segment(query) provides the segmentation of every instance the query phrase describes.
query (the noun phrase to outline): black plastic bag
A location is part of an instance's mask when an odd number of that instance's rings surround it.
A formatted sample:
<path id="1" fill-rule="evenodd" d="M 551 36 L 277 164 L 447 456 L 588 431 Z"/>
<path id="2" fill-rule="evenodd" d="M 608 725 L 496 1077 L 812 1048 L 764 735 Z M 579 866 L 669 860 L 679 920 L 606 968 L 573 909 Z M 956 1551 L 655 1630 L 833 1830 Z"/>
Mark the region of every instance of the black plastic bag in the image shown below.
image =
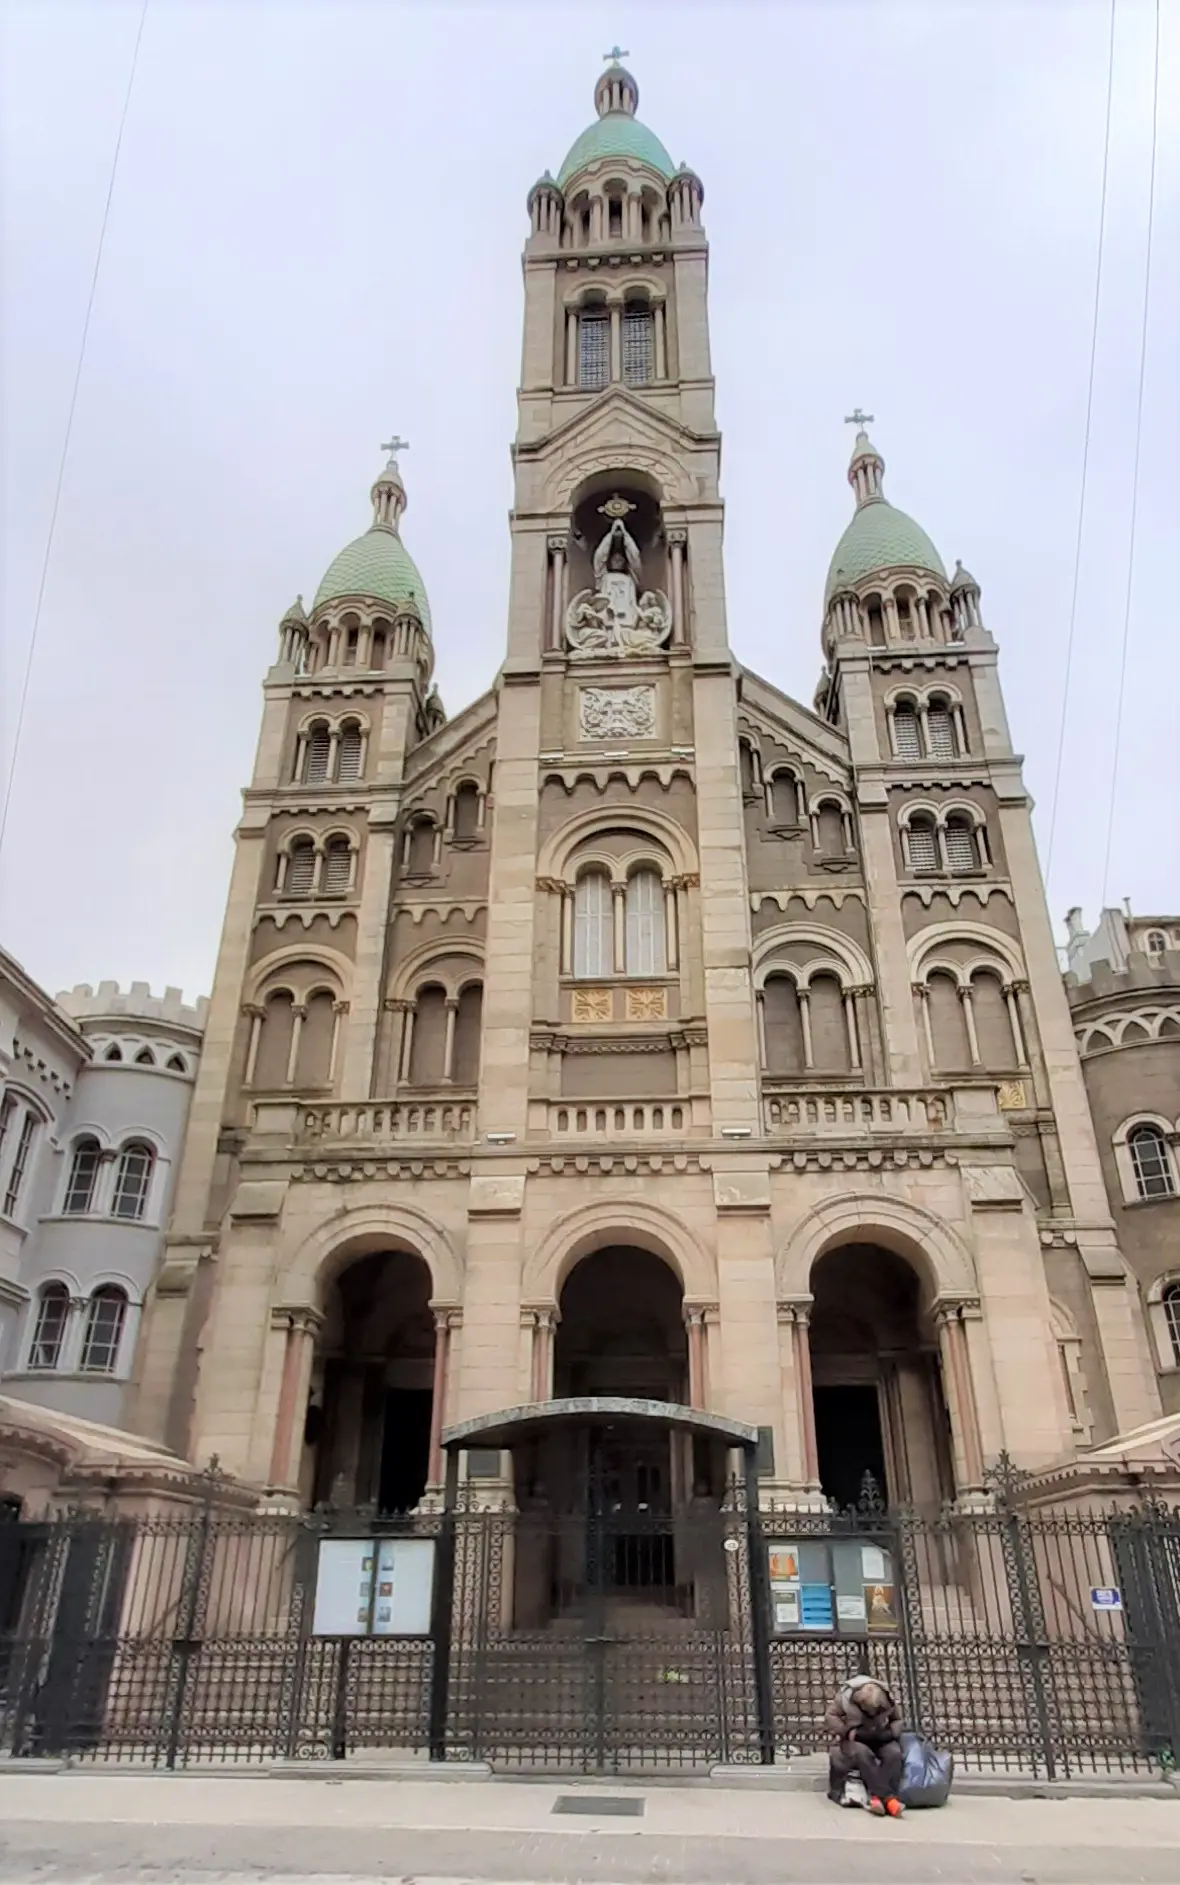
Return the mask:
<path id="1" fill-rule="evenodd" d="M 903 1756 L 903 1771 L 899 1797 L 907 1808 L 941 1808 L 947 1803 L 953 1779 L 954 1759 L 952 1754 L 937 1750 L 932 1743 L 915 1733 L 903 1732 L 900 1737 Z"/>

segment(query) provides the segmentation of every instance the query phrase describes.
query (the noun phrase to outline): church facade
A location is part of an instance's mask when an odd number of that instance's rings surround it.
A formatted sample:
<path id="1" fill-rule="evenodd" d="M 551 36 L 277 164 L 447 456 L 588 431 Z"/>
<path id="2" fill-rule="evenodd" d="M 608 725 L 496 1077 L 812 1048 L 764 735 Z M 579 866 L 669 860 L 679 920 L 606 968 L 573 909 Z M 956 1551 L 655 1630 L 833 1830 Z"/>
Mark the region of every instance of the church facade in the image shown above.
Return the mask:
<path id="1" fill-rule="evenodd" d="M 243 815 L 167 1250 L 145 1313 L 131 1414 L 138 1433 L 283 1501 L 411 1509 L 440 1484 L 447 1431 L 482 1420 L 497 1442 L 466 1458 L 499 1496 L 574 1510 L 592 1485 L 618 1506 L 670 1511 L 718 1485 L 721 1441 L 644 1423 L 641 1403 L 674 1404 L 757 1430 L 761 1481 L 780 1503 L 853 1500 L 868 1471 L 889 1499 L 927 1508 L 980 1497 L 998 1457 L 1041 1470 L 1159 1418 L 1157 1373 L 1142 1305 L 1112 1218 L 981 592 L 884 493 L 884 462 L 859 418 L 849 471 L 852 516 L 817 590 L 823 672 L 814 704 L 797 703 L 735 660 L 728 637 L 701 185 L 638 120 L 635 81 L 616 63 L 597 82 L 595 122 L 530 193 L 506 650 L 494 688 L 450 719 L 431 684 L 437 626 L 402 531 L 407 498 L 395 451 L 372 487 L 373 522 L 283 621 Z M 509 1440 L 508 1410 L 552 1405 L 554 1416 Z M 596 1421 L 583 1404 L 604 1396 L 637 1410 Z"/>

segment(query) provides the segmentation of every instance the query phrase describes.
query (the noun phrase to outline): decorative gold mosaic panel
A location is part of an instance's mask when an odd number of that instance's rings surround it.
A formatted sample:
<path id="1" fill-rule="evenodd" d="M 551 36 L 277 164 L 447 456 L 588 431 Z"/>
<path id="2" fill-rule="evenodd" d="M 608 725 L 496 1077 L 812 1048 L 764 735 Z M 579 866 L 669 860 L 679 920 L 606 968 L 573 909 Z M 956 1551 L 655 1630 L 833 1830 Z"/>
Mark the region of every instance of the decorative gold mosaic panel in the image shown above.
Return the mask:
<path id="1" fill-rule="evenodd" d="M 583 987 L 573 989 L 571 1000 L 571 1020 L 576 1023 L 610 1022 L 613 1017 L 612 989 L 608 988 Z"/>
<path id="2" fill-rule="evenodd" d="M 625 992 L 625 1012 L 627 1021 L 649 1021 L 667 1019 L 667 990 L 662 987 L 645 988 L 641 987 L 628 987 Z"/>

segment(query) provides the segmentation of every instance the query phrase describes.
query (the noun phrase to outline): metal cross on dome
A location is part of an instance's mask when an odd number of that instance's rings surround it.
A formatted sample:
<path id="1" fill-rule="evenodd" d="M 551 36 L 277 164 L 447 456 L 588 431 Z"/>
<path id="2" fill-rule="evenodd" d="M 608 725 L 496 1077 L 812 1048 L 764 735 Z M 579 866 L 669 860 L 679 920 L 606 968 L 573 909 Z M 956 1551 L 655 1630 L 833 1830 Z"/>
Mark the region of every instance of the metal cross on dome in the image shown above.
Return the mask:
<path id="1" fill-rule="evenodd" d="M 851 415 L 845 416 L 844 424 L 855 424 L 861 429 L 869 423 L 875 423 L 875 417 L 864 413 L 858 406 Z"/>
<path id="2" fill-rule="evenodd" d="M 409 449 L 409 442 L 395 434 L 391 440 L 383 443 L 380 448 L 388 453 L 391 459 L 396 463 L 397 454 L 403 450 Z"/>
<path id="3" fill-rule="evenodd" d="M 611 50 L 602 55 L 604 61 L 618 63 L 622 59 L 630 56 L 629 51 L 620 47 L 616 44 Z"/>

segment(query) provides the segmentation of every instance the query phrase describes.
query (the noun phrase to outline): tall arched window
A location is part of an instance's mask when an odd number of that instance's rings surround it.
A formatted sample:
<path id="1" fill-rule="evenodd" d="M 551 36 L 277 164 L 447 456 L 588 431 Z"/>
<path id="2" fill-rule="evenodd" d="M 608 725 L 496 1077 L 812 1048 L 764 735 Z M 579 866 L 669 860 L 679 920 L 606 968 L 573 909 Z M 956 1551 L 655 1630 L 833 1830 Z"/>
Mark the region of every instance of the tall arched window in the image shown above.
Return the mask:
<path id="1" fill-rule="evenodd" d="M 473 781 L 463 781 L 455 791 L 453 807 L 453 831 L 456 839 L 465 840 L 476 837 L 479 826 L 480 795 L 478 786 Z"/>
<path id="2" fill-rule="evenodd" d="M 1180 1367 L 1180 1283 L 1172 1283 L 1165 1288 L 1162 1295 L 1165 1325 L 1171 1347 L 1173 1362 Z"/>
<path id="3" fill-rule="evenodd" d="M 899 701 L 894 708 L 893 715 L 894 737 L 897 757 L 907 760 L 920 760 L 923 755 L 919 718 L 915 705 L 910 701 Z"/>
<path id="4" fill-rule="evenodd" d="M 955 758 L 958 753 L 955 724 L 950 706 L 944 700 L 932 700 L 927 709 L 927 720 L 930 756 L 938 758 Z"/>
<path id="5" fill-rule="evenodd" d="M 322 1087 L 329 1084 L 333 1037 L 335 1026 L 335 1002 L 333 993 L 321 988 L 310 996 L 306 1003 L 300 1034 L 294 1084 L 300 1088 Z"/>
<path id="6" fill-rule="evenodd" d="M 1147 932 L 1146 939 L 1146 949 L 1148 954 L 1153 957 L 1162 956 L 1167 948 L 1167 938 L 1164 932 L 1157 930 Z"/>
<path id="7" fill-rule="evenodd" d="M 68 1179 L 63 1209 L 65 1214 L 85 1214 L 92 1209 L 101 1160 L 101 1151 L 97 1139 L 88 1137 L 79 1140 L 75 1146 Z"/>
<path id="8" fill-rule="evenodd" d="M 469 984 L 460 992 L 454 1035 L 451 1076 L 456 1085 L 473 1086 L 478 1082 L 482 1012 L 482 987 L 478 984 Z"/>
<path id="9" fill-rule="evenodd" d="M 70 1312 L 70 1296 L 64 1284 L 53 1282 L 43 1286 L 39 1297 L 35 1324 L 28 1357 L 29 1371 L 46 1371 L 56 1369 L 59 1364 Z"/>
<path id="10" fill-rule="evenodd" d="M 266 999 L 252 1083 L 255 1088 L 266 1091 L 282 1087 L 287 1083 L 294 1019 L 294 999 L 290 990 L 277 990 Z"/>
<path id="11" fill-rule="evenodd" d="M 573 973 L 578 977 L 596 977 L 612 974 L 614 966 L 612 900 L 610 882 L 605 872 L 595 870 L 584 873 L 578 880 L 575 892 L 574 951 Z"/>
<path id="12" fill-rule="evenodd" d="M 635 300 L 625 303 L 622 320 L 622 358 L 623 380 L 630 385 L 649 384 L 655 377 L 654 313 L 645 301 Z"/>
<path id="13" fill-rule="evenodd" d="M 283 889 L 286 894 L 295 897 L 305 897 L 310 895 L 314 883 L 316 856 L 314 842 L 309 838 L 298 838 L 292 844 L 288 854 L 286 871 L 283 880 Z"/>
<path id="14" fill-rule="evenodd" d="M 788 772 L 777 772 L 771 781 L 771 821 L 784 827 L 797 825 L 799 818 L 799 804 L 797 784 L 793 775 Z"/>
<path id="15" fill-rule="evenodd" d="M 808 989 L 810 1031 L 814 1068 L 824 1072 L 846 1072 L 850 1064 L 848 1035 L 841 984 L 835 976 L 821 973 L 813 976 Z"/>
<path id="16" fill-rule="evenodd" d="M 360 725 L 354 722 L 345 725 L 338 734 L 336 776 L 342 782 L 355 780 L 360 777 L 363 746 L 363 737 Z"/>
<path id="17" fill-rule="evenodd" d="M 431 820 L 418 818 L 411 827 L 406 868 L 408 875 L 415 876 L 429 875 L 433 871 L 435 831 Z"/>
<path id="18" fill-rule="evenodd" d="M 17 1138 L 3 1199 L 3 1211 L 6 1216 L 13 1216 L 18 1204 L 35 1137 L 40 1121 L 38 1114 L 26 1105 Z"/>
<path id="19" fill-rule="evenodd" d="M 80 1366 L 84 1373 L 113 1374 L 116 1370 L 119 1348 L 127 1309 L 127 1295 L 116 1285 L 103 1285 L 94 1292 L 87 1307 Z"/>
<path id="20" fill-rule="evenodd" d="M 967 1071 L 973 1066 L 962 1000 L 957 982 L 948 974 L 936 972 L 930 975 L 927 985 L 927 997 L 935 1067 L 942 1072 Z"/>
<path id="21" fill-rule="evenodd" d="M 1017 1066 L 1017 1057 L 1008 1008 L 1001 981 L 996 974 L 982 970 L 974 973 L 971 979 L 972 1008 L 981 1065 L 992 1070 L 1006 1070 Z"/>
<path id="22" fill-rule="evenodd" d="M 1166 1139 L 1158 1127 L 1148 1122 L 1133 1128 L 1126 1136 L 1138 1194 L 1144 1199 L 1176 1195 L 1176 1181 Z"/>
<path id="23" fill-rule="evenodd" d="M 329 728 L 326 722 L 321 721 L 314 724 L 306 733 L 303 752 L 302 783 L 319 783 L 327 779 L 331 742 Z"/>
<path id="24" fill-rule="evenodd" d="M 131 1220 L 140 1220 L 144 1216 L 154 1164 L 154 1154 L 150 1146 L 139 1142 L 133 1142 L 122 1149 L 117 1165 L 112 1210 L 116 1217 Z"/>
<path id="25" fill-rule="evenodd" d="M 583 388 L 597 388 L 607 385 L 610 379 L 610 357 L 611 347 L 609 311 L 603 305 L 587 305 L 582 308 L 578 321 L 578 385 Z"/>
<path id="26" fill-rule="evenodd" d="M 948 869 L 953 873 L 972 871 L 979 867 L 980 857 L 976 831 L 969 819 L 963 815 L 953 815 L 947 818 L 944 829 L 944 837 Z"/>
<path id="27" fill-rule="evenodd" d="M 796 1074 L 806 1070 L 800 1009 L 796 985 L 790 977 L 782 975 L 768 977 L 763 989 L 763 1017 L 765 1034 L 767 1071 L 774 1074 Z"/>
<path id="28" fill-rule="evenodd" d="M 915 872 L 934 871 L 939 868 L 939 854 L 936 830 L 932 819 L 924 815 L 911 818 L 908 828 L 908 847 L 910 868 Z"/>
<path id="29" fill-rule="evenodd" d="M 344 896 L 350 889 L 352 856 L 349 841 L 345 836 L 331 838 L 325 848 L 321 878 L 321 894 L 325 896 Z"/>
<path id="30" fill-rule="evenodd" d="M 446 994 L 441 986 L 431 985 L 419 990 L 415 1004 L 409 1077 L 414 1084 L 437 1085 L 444 1079 L 447 1024 Z"/>
<path id="31" fill-rule="evenodd" d="M 628 881 L 626 895 L 626 967 L 629 974 L 651 975 L 665 973 L 666 962 L 663 883 L 657 871 L 645 868 L 633 872 Z"/>
<path id="32" fill-rule="evenodd" d="M 818 808 L 816 824 L 818 850 L 824 857 L 839 857 L 845 855 L 846 843 L 842 811 L 838 804 L 828 801 Z"/>

